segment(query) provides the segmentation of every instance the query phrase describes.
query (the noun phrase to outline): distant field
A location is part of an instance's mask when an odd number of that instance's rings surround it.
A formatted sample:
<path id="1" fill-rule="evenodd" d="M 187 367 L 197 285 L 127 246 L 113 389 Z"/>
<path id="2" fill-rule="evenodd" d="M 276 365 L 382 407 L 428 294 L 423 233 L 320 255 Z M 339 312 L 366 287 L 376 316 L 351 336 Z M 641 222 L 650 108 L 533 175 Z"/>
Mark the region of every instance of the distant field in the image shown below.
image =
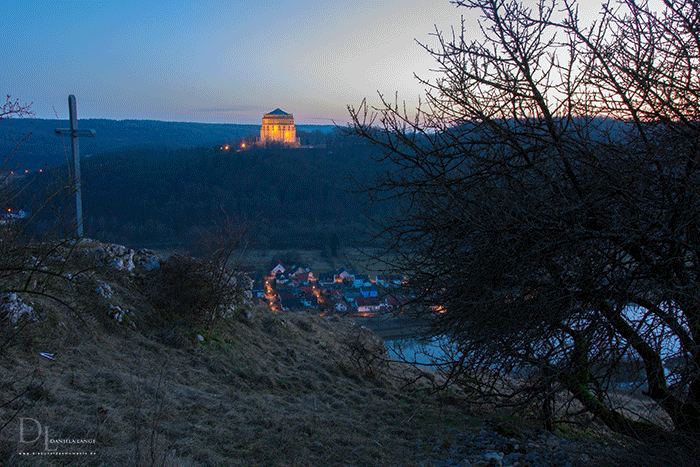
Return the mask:
<path id="1" fill-rule="evenodd" d="M 354 248 L 348 248 L 340 251 L 336 258 L 324 258 L 319 250 L 248 250 L 240 260 L 241 265 L 248 267 L 254 267 L 259 270 L 266 270 L 275 257 L 281 257 L 290 253 L 300 255 L 302 264 L 310 268 L 317 273 L 331 271 L 344 267 L 359 273 L 373 276 L 387 272 L 386 257 L 382 259 L 375 258 L 377 251 L 370 249 L 361 250 Z"/>
<path id="2" fill-rule="evenodd" d="M 394 261 L 395 257 L 371 248 L 361 249 L 347 249 L 344 253 L 348 261 L 352 266 L 350 267 L 358 272 L 374 276 L 378 274 L 385 274 L 394 273 L 390 269 L 390 264 Z"/>
<path id="3" fill-rule="evenodd" d="M 312 270 L 321 272 L 334 269 L 334 261 L 322 257 L 320 250 L 256 250 L 248 250 L 240 260 L 242 265 L 248 267 L 254 267 L 259 270 L 266 270 L 275 257 L 287 254 L 291 252 L 297 253 L 301 256 L 302 262 L 305 266 L 310 267 Z"/>

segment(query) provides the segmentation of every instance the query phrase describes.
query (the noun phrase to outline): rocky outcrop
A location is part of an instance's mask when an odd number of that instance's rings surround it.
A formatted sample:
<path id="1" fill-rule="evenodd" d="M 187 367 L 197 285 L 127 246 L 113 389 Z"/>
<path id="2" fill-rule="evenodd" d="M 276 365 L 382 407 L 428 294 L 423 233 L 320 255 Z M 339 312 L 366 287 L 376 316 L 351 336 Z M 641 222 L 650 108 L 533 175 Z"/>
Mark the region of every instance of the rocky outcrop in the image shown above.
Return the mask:
<path id="1" fill-rule="evenodd" d="M 30 321 L 36 321 L 37 319 L 36 313 L 32 306 L 25 303 L 15 292 L 0 294 L 0 315 L 5 319 L 9 320 L 12 325 L 17 325 L 22 319 L 26 319 Z"/>
<path id="2" fill-rule="evenodd" d="M 122 245 L 108 244 L 88 239 L 82 239 L 76 249 L 76 254 L 82 261 L 87 270 L 96 271 L 105 269 L 122 272 L 137 278 L 145 297 L 152 305 L 168 314 L 192 318 L 200 317 L 206 321 L 210 321 L 221 318 L 226 319 L 238 314 L 241 309 L 249 307 L 252 297 L 252 282 L 246 274 L 229 271 L 195 258 L 176 254 L 164 260 L 154 250 L 142 249 L 135 251 Z M 103 299 L 109 317 L 121 324 L 136 328 L 139 321 L 129 307 L 130 299 L 123 296 L 122 287 L 108 284 L 100 274 L 90 274 L 84 278 L 91 281 L 91 289 Z M 99 275 L 103 280 L 96 279 Z"/>
<path id="3" fill-rule="evenodd" d="M 161 264 L 161 260 L 154 251 L 146 249 L 139 249 L 134 258 L 134 263 L 145 271 L 148 272 L 154 271 L 160 268 Z"/>
<path id="4" fill-rule="evenodd" d="M 161 268 L 161 260 L 157 254 L 153 251 L 148 249 L 141 249 L 135 252 L 134 250 L 122 245 L 101 243 L 95 240 L 87 239 L 83 239 L 78 248 L 77 255 L 82 258 L 87 259 L 94 266 L 104 266 L 114 270 L 132 273 L 139 272 L 151 272 Z"/>
<path id="5" fill-rule="evenodd" d="M 92 262 L 96 266 L 105 266 L 120 271 L 132 272 L 134 268 L 134 250 L 121 245 L 111 244 L 103 244 L 93 240 L 83 239 L 76 255 L 87 259 Z"/>

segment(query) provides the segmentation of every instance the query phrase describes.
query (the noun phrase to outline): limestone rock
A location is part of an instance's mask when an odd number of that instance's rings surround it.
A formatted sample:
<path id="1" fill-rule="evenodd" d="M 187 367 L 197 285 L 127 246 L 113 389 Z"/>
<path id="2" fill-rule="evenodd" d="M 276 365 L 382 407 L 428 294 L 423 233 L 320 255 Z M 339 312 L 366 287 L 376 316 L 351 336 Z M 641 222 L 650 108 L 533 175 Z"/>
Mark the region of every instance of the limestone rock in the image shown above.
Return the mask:
<path id="1" fill-rule="evenodd" d="M 153 252 L 150 250 L 141 249 L 143 250 L 139 250 L 134 258 L 134 263 L 138 266 L 142 267 L 145 271 L 150 272 L 159 269 L 161 265 L 160 258 Z"/>
<path id="2" fill-rule="evenodd" d="M 117 305 L 110 305 L 108 311 L 108 315 L 113 319 L 121 324 L 129 324 L 135 328 L 135 323 L 134 325 L 133 319 L 135 315 L 132 311 L 128 309 L 124 309 Z"/>
<path id="3" fill-rule="evenodd" d="M 106 283 L 101 281 L 97 281 L 97 287 L 95 288 L 95 292 L 104 297 L 108 299 L 112 297 L 113 293 L 113 291 L 111 287 Z"/>
<path id="4" fill-rule="evenodd" d="M 107 266 L 114 269 L 120 270 L 124 269 L 124 262 L 122 258 L 118 257 L 111 257 L 113 258 L 109 258 L 106 262 Z"/>
<path id="5" fill-rule="evenodd" d="M 0 295 L 0 314 L 10 321 L 14 325 L 18 324 L 19 320 L 24 316 L 31 321 L 36 321 L 37 317 L 33 307 L 24 303 L 22 299 L 15 293 L 4 293 Z"/>
<path id="6" fill-rule="evenodd" d="M 122 245 L 110 244 L 104 244 L 97 241 L 88 239 L 83 241 L 81 245 L 84 249 L 77 251 L 77 256 L 86 258 L 96 266 L 106 265 L 108 267 L 121 271 L 131 272 L 134 268 L 134 264 L 133 260 L 134 254 L 133 250 Z"/>

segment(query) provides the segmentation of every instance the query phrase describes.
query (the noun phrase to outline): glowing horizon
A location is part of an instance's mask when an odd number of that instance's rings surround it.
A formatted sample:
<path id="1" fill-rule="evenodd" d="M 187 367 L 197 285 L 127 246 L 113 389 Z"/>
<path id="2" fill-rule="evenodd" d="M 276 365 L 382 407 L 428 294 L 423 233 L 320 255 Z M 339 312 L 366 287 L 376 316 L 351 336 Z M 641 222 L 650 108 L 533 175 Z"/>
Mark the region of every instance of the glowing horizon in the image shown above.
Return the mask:
<path id="1" fill-rule="evenodd" d="M 479 37 L 478 12 L 454 6 L 449 0 L 343 0 L 328 2 L 322 0 L 196 1 L 177 0 L 166 3 L 152 1 L 28 0 L 5 3 L 0 22 L 6 40 L 0 44 L 0 53 L 7 68 L 0 78 L 0 92 L 31 105 L 36 118 L 67 118 L 67 95 L 76 94 L 79 118 L 246 124 L 259 125 L 262 115 L 278 106 L 294 114 L 297 125 L 345 124 L 349 118 L 346 106 L 358 106 L 365 97 L 370 105 L 379 105 L 378 93 L 407 102 L 408 109 L 415 107 L 424 90 L 413 74 L 433 80 L 435 61 L 420 45 L 437 46 L 436 29 L 449 34 L 452 27 L 459 29 L 462 15 L 469 35 Z M 600 8 L 600 0 L 580 0 L 583 16 L 593 17 Z"/>
<path id="2" fill-rule="evenodd" d="M 79 119 L 152 120 L 213 123 L 260 124 L 262 115 L 279 106 L 294 114 L 297 124 L 344 124 L 348 119 L 346 105 L 357 105 L 364 98 L 374 99 L 379 91 L 391 96 L 396 92 L 408 102 L 416 101 L 423 90 L 412 74 L 427 75 L 433 59 L 414 41 L 430 42 L 436 24 L 442 30 L 458 24 L 463 11 L 445 0 L 367 0 L 330 2 L 297 0 L 284 2 L 265 0 L 257 2 L 176 1 L 171 3 L 120 1 L 111 2 L 31 0 L 6 4 L 0 23 L 7 38 L 0 47 L 5 64 L 13 64 L 0 79 L 0 92 L 30 104 L 37 118 L 66 118 L 68 94 L 76 94 Z"/>

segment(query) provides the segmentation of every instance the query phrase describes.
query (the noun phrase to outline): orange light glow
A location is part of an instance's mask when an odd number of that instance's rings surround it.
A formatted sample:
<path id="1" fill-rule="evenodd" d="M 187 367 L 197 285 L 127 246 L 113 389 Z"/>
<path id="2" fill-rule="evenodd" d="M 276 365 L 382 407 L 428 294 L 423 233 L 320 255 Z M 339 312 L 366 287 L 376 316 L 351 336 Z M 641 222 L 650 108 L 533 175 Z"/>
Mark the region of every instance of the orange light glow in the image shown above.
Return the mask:
<path id="1" fill-rule="evenodd" d="M 277 295 L 274 291 L 272 284 L 272 280 L 275 280 L 271 277 L 267 277 L 265 281 L 265 297 L 271 310 L 275 311 L 277 307 L 276 304 Z"/>

